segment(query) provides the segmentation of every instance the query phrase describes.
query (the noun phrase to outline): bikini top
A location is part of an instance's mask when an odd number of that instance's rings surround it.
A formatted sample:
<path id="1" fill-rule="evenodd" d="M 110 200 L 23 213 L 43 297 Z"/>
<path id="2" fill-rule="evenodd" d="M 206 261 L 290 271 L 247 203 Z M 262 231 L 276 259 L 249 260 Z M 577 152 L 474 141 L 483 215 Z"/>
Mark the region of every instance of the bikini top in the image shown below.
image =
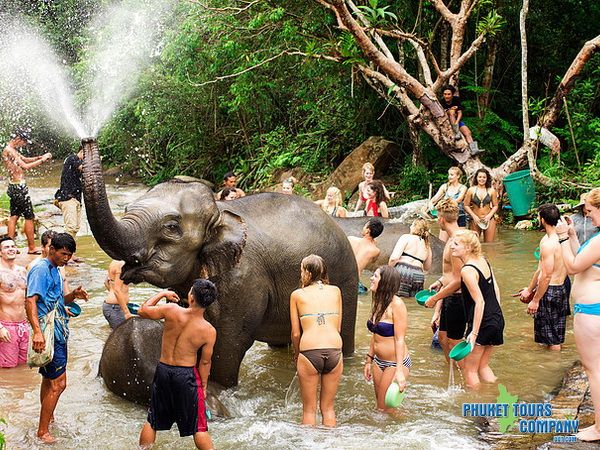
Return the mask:
<path id="1" fill-rule="evenodd" d="M 324 325 L 325 323 L 325 316 L 330 315 L 339 315 L 339 313 L 337 312 L 320 312 L 316 313 L 308 313 L 300 315 L 300 319 L 304 318 L 305 317 L 315 316 L 317 317 L 316 321 L 318 326 L 319 325 Z"/>
<path id="2" fill-rule="evenodd" d="M 474 190 L 472 197 L 472 202 L 479 208 L 483 207 L 489 204 L 491 204 L 491 198 L 487 189 L 486 190 L 486 196 L 482 199 L 479 198 L 477 194 L 477 189 Z"/>
<path id="3" fill-rule="evenodd" d="M 332 217 L 336 217 L 337 215 L 337 211 L 338 207 L 337 206 L 335 207 L 334 208 L 330 214 Z"/>
<path id="4" fill-rule="evenodd" d="M 448 186 L 446 183 L 446 189 L 444 194 L 444 198 L 451 198 L 455 200 L 456 200 L 460 197 L 462 190 L 463 185 L 459 185 L 459 188 L 457 192 L 451 195 L 448 192 Z"/>
<path id="5" fill-rule="evenodd" d="M 366 211 L 367 215 L 370 210 L 374 211 L 373 212 L 373 216 L 375 217 L 379 217 L 381 215 L 379 211 L 379 207 L 376 201 L 374 200 L 368 200 L 367 203 Z"/>
<path id="6" fill-rule="evenodd" d="M 403 256 L 407 256 L 413 259 L 422 263 L 422 264 L 426 261 L 423 259 L 421 259 L 414 256 L 405 252 L 404 252 L 400 255 Z"/>
<path id="7" fill-rule="evenodd" d="M 600 232 L 597 232 L 584 242 L 579 248 L 576 253 L 578 254 L 590 243 L 592 239 L 600 235 Z M 600 268 L 600 264 L 596 263 L 592 264 L 593 267 Z"/>
<path id="8" fill-rule="evenodd" d="M 372 333 L 377 334 L 383 337 L 394 337 L 394 323 L 380 322 L 374 325 L 370 318 L 367 322 L 367 326 L 368 330 Z"/>

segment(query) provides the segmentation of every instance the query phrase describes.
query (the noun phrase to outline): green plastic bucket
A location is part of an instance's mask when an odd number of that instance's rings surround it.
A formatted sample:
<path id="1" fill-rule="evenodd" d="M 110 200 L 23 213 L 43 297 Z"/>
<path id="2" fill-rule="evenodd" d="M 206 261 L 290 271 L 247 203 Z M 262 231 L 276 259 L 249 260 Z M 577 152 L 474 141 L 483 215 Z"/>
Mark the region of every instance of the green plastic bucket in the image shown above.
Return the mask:
<path id="1" fill-rule="evenodd" d="M 503 182 L 511 205 L 515 216 L 523 216 L 527 215 L 532 204 L 536 197 L 535 186 L 530 174 L 529 170 L 521 170 L 513 173 L 504 178 Z"/>

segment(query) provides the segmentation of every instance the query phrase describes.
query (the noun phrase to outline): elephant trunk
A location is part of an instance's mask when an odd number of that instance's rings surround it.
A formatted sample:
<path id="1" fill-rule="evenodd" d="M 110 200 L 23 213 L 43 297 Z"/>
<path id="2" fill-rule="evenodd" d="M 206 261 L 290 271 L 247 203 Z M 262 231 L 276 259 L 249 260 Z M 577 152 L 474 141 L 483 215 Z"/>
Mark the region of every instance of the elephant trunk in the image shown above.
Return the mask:
<path id="1" fill-rule="evenodd" d="M 136 249 L 142 247 L 139 241 L 140 233 L 136 233 L 127 223 L 117 221 L 110 208 L 102 175 L 101 164 L 97 141 L 92 138 L 82 139 L 82 145 L 84 150 L 83 173 L 84 195 L 87 218 L 94 236 L 100 247 L 112 258 L 116 260 L 123 260 L 136 264 Z"/>

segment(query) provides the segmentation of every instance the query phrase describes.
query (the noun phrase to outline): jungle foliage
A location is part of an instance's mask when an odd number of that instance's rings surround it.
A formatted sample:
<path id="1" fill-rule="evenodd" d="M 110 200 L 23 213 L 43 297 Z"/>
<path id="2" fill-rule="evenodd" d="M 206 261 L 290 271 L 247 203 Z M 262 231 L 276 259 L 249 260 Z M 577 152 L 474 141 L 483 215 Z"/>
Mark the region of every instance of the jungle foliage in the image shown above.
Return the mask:
<path id="1" fill-rule="evenodd" d="M 350 151 L 371 135 L 381 135 L 400 144 L 402 150 L 386 176 L 391 184 L 398 185 L 403 199 L 427 193 L 427 182 L 439 182 L 452 162 L 438 151 L 426 137 L 421 139 L 423 166 L 411 167 L 412 148 L 403 114 L 383 100 L 352 67 L 364 60 L 351 35 L 338 30 L 334 15 L 316 1 L 262 0 L 251 2 L 205 0 L 180 3 L 165 38 L 162 52 L 143 75 L 135 95 L 124 104 L 100 136 L 100 145 L 108 163 L 135 171 L 151 184 L 182 173 L 218 182 L 225 171 L 234 170 L 240 174 L 243 188 L 260 188 L 275 182 L 274 174 L 297 166 L 312 174 L 326 174 L 333 170 Z M 483 162 L 492 165 L 502 162 L 521 145 L 520 60 L 518 18 L 520 3 L 501 0 L 481 0 L 467 31 L 467 43 L 484 27 L 492 28 L 497 51 L 490 106 L 482 115 L 477 101 L 482 92 L 482 72 L 489 46 L 489 40 L 461 71 L 460 84 L 466 121 L 485 152 Z M 552 2 L 532 0 L 528 22 L 529 56 L 529 88 L 533 115 L 542 113 L 560 78 L 585 41 L 595 36 L 600 18 L 600 3 L 577 0 L 557 0 Z M 600 92 L 600 59 L 596 55 L 568 99 L 570 126 L 564 112 L 555 131 L 564 146 L 559 160 L 540 148 L 539 169 L 557 179 L 564 177 L 600 184 Z M 23 11 L 43 26 L 66 58 L 84 68 L 81 28 L 73 25 L 73 17 L 82 17 L 84 24 L 100 2 L 85 0 L 47 2 L 22 0 Z M 376 25 L 391 21 L 426 38 L 437 56 L 440 52 L 441 18 L 429 1 L 389 0 L 356 1 L 357 5 Z M 405 65 L 414 68 L 417 64 L 414 53 L 407 50 Z M 322 59 L 325 54 L 341 61 Z"/>

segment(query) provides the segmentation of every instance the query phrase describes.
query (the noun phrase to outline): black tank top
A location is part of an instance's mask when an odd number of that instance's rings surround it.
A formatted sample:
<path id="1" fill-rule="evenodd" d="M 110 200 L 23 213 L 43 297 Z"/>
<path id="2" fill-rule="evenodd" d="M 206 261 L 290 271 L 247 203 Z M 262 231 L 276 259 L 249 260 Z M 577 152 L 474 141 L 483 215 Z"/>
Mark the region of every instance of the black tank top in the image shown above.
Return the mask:
<path id="1" fill-rule="evenodd" d="M 484 325 L 503 322 L 503 316 L 501 308 L 496 295 L 492 271 L 489 262 L 485 261 L 490 269 L 490 277 L 486 278 L 482 272 L 474 264 L 465 264 L 463 267 L 469 266 L 475 268 L 479 275 L 478 285 L 484 300 L 484 310 L 481 325 L 482 328 Z M 461 289 L 467 312 L 467 322 L 472 326 L 474 315 L 474 309 L 475 303 L 464 281 L 461 281 Z"/>

